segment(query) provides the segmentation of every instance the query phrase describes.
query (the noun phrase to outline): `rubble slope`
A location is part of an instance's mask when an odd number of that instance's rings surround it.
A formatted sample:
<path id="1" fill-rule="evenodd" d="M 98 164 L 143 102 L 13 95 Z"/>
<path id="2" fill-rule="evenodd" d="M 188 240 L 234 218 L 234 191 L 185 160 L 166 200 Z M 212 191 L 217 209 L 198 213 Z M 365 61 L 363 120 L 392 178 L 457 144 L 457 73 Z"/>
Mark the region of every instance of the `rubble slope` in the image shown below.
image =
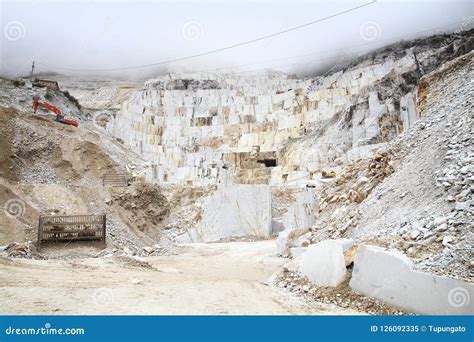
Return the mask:
<path id="1" fill-rule="evenodd" d="M 418 268 L 439 274 L 473 281 L 473 270 L 471 250 L 473 242 L 473 192 L 474 170 L 472 166 L 474 156 L 473 141 L 474 136 L 473 99 L 474 53 L 471 52 L 453 61 L 449 62 L 422 78 L 424 95 L 424 102 L 420 120 L 406 132 L 369 158 L 358 159 L 344 167 L 333 182 L 322 184 L 320 190 L 320 211 L 316 226 L 312 228 L 312 243 L 333 237 L 349 237 L 358 241 L 400 249 L 412 257 Z"/>
<path id="2" fill-rule="evenodd" d="M 102 149 L 100 133 L 61 124 L 49 118 L 8 108 L 0 107 L 0 131 L 2 135 L 1 143 L 0 186 L 0 244 L 21 243 L 36 240 L 39 215 L 62 215 L 107 214 L 108 252 L 121 253 L 125 246 L 130 253 L 143 254 L 142 247 L 153 245 L 160 235 L 160 227 L 155 226 L 155 213 L 146 208 L 140 212 L 140 220 L 150 223 L 146 232 L 136 218 L 130 220 L 120 210 L 121 206 L 114 203 L 118 190 L 102 186 L 102 178 L 106 173 L 124 172 L 126 165 L 118 163 L 122 158 L 110 155 Z M 146 184 L 141 186 L 153 195 L 151 200 L 162 198 L 159 214 L 162 219 L 169 214 L 169 204 L 158 186 Z M 74 248 L 63 249 L 52 247 L 43 251 L 41 257 L 52 257 L 62 255 L 75 255 Z M 125 198 L 137 195 L 135 187 L 125 187 L 120 191 Z M 77 243 L 79 251 L 77 255 L 99 253 L 96 248 L 82 248 Z M 128 201 L 124 209 L 134 201 Z M 29 243 L 29 247 L 34 248 L 33 244 Z"/>

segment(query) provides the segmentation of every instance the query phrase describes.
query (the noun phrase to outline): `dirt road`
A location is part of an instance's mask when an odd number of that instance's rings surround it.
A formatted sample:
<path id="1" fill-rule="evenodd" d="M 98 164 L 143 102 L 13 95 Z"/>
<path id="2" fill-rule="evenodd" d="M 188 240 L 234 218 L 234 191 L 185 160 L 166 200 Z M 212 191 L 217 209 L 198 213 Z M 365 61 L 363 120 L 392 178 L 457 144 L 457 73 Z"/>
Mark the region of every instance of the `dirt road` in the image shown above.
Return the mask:
<path id="1" fill-rule="evenodd" d="M 273 240 L 256 242 L 240 242 L 213 244 L 195 244 L 182 246 L 182 251 L 179 255 L 144 258 L 145 267 L 132 259 L 115 257 L 66 260 L 48 260 L 0 259 L 0 314 L 356 314 L 356 312 L 325 305 L 309 305 L 283 290 L 265 285 L 264 281 L 288 260 L 276 257 Z"/>

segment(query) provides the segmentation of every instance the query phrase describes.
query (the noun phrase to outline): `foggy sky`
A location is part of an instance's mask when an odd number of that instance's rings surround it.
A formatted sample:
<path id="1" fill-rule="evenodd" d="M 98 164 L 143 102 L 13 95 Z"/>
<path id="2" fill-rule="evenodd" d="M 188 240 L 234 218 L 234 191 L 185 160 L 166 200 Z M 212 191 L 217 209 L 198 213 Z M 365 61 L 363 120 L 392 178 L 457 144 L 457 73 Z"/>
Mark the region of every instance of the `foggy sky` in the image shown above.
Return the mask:
<path id="1" fill-rule="evenodd" d="M 196 54 L 243 42 L 296 26 L 343 11 L 370 1 L 338 1 L 282 0 L 238 1 L 234 0 L 208 1 L 185 0 L 177 1 L 5 1 L 1 0 L 0 73 L 11 77 L 29 74 L 32 60 L 37 61 L 36 72 L 51 71 L 72 75 L 95 75 L 102 78 L 113 77 L 127 78 L 148 77 L 159 72 L 188 71 L 209 71 L 214 70 L 231 72 L 257 71 L 268 69 L 301 74 L 315 73 L 339 61 L 396 41 L 469 27 L 474 25 L 474 1 L 394 1 L 380 0 L 368 6 L 310 26 L 248 45 L 202 57 L 157 67 L 115 72 L 86 71 L 82 72 L 63 70 L 44 66 L 39 63 L 60 67 L 79 69 L 107 69 L 149 64 Z"/>

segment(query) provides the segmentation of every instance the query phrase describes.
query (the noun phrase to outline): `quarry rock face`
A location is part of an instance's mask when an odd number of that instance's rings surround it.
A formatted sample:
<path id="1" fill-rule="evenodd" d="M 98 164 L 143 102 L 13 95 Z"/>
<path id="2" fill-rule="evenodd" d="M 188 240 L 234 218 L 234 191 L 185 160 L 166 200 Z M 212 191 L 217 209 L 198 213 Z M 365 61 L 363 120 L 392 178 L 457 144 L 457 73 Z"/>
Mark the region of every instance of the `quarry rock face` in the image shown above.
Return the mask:
<path id="1" fill-rule="evenodd" d="M 341 243 L 334 240 L 326 240 L 313 245 L 309 246 L 306 251 L 302 256 L 300 264 L 300 272 L 308 278 L 313 283 L 318 286 L 329 286 L 334 287 L 339 285 L 345 279 L 346 273 L 346 269 L 343 252 L 343 248 Z"/>
<path id="2" fill-rule="evenodd" d="M 315 190 L 310 188 L 304 189 L 296 196 L 295 201 L 288 209 L 288 211 L 283 215 L 281 219 L 281 223 L 284 229 L 303 229 L 312 227 L 315 223 L 316 219 L 315 212 L 316 205 L 315 196 Z"/>
<path id="3" fill-rule="evenodd" d="M 288 242 L 289 238 L 290 230 L 286 230 L 279 233 L 276 241 L 277 247 L 277 254 L 281 256 L 286 254 L 288 249 Z"/>
<path id="4" fill-rule="evenodd" d="M 440 276 L 414 271 L 411 260 L 402 253 L 395 251 L 389 251 L 380 247 L 364 245 L 359 247 L 354 263 L 354 270 L 349 286 L 355 291 L 411 312 L 432 315 L 472 315 L 474 311 L 472 304 L 474 296 L 474 285 L 461 281 Z"/>
<path id="5" fill-rule="evenodd" d="M 271 188 L 267 185 L 227 185 L 220 188 L 208 197 L 206 199 L 202 205 L 202 219 L 196 226 L 189 229 L 187 231 L 181 239 L 182 242 L 210 242 L 232 237 L 243 237 L 247 236 L 260 237 L 269 237 L 271 233 Z"/>
<path id="6" fill-rule="evenodd" d="M 151 165 L 146 178 L 151 182 L 191 185 L 206 185 L 219 183 L 228 178 L 237 183 L 269 184 L 274 185 L 289 184 L 293 185 L 304 184 L 315 176 L 314 169 L 323 166 L 337 167 L 380 146 L 411 126 L 417 118 L 415 84 L 409 76 L 416 71 L 416 63 L 411 52 L 402 57 L 391 56 L 378 64 L 364 65 L 313 79 L 296 78 L 285 75 L 242 75 L 188 74 L 170 75 L 148 81 L 142 90 L 137 91 L 123 104 L 114 121 L 109 124 L 108 130 L 128 147 L 145 157 Z M 385 83 L 401 84 L 398 92 L 387 91 Z"/>

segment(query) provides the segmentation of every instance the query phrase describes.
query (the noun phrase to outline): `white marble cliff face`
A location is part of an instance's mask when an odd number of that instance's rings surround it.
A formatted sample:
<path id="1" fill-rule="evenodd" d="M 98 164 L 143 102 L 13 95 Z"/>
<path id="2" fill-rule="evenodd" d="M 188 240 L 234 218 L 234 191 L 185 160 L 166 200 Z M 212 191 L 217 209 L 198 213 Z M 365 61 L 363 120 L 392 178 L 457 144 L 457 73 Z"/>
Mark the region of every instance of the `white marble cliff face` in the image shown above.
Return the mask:
<path id="1" fill-rule="evenodd" d="M 310 172 L 319 167 L 337 167 L 389 140 L 411 125 L 416 119 L 416 96 L 413 91 L 402 94 L 402 98 L 381 95 L 377 90 L 377 84 L 388 77 L 413 71 L 416 67 L 413 57 L 408 56 L 398 59 L 388 59 L 380 64 L 371 64 L 335 73 L 325 78 L 309 79 L 292 78 L 285 75 L 240 76 L 236 75 L 190 74 L 173 75 L 147 81 L 143 89 L 139 90 L 123 105 L 114 121 L 109 124 L 108 129 L 113 135 L 123 140 L 125 145 L 144 156 L 151 164 L 146 178 L 151 182 L 196 185 L 207 185 L 219 183 L 229 177 L 236 183 L 261 183 L 279 185 L 289 182 L 307 181 L 311 177 Z"/>

